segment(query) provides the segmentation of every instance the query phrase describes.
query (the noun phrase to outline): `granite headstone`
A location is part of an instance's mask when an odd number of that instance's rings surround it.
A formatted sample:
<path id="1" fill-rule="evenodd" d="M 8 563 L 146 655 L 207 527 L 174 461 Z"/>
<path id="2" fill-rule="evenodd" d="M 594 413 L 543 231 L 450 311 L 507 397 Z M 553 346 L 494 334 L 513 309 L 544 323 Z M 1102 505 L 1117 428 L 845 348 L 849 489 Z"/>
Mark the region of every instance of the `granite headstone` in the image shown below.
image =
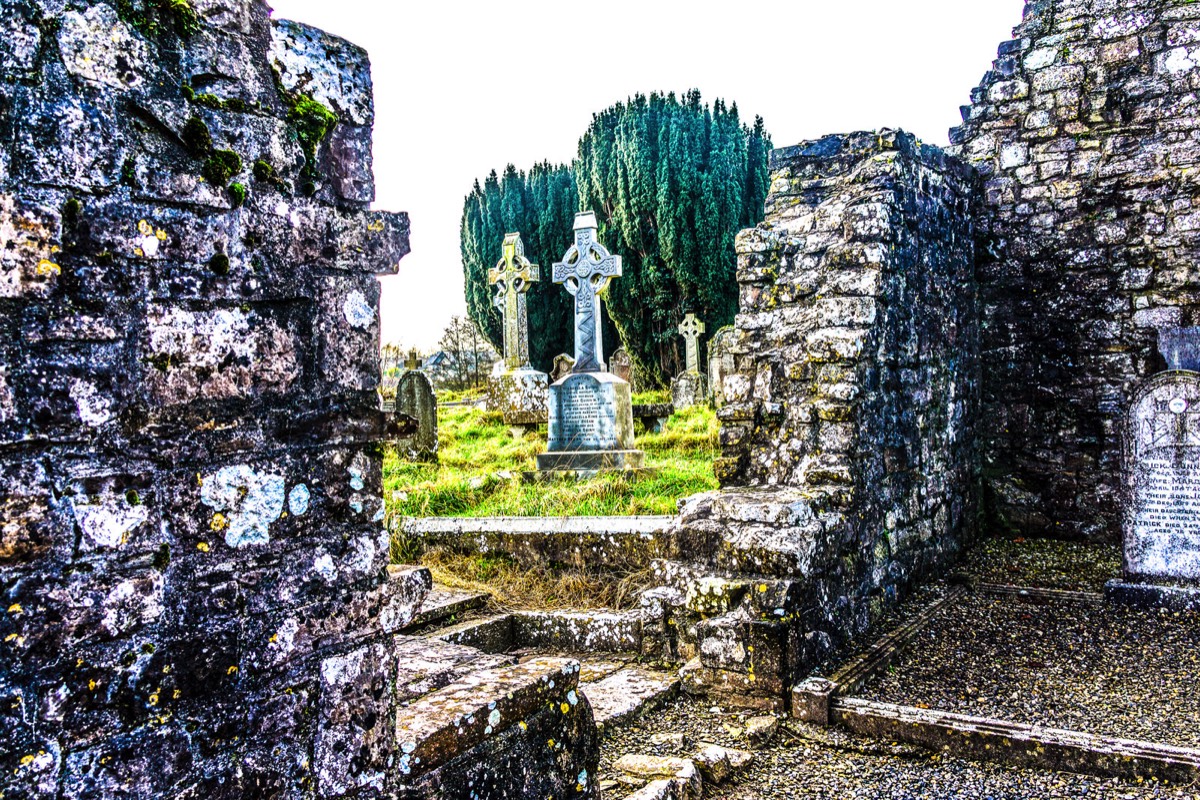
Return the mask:
<path id="1" fill-rule="evenodd" d="M 408 415 L 417 421 L 417 432 L 411 436 L 403 437 L 397 441 L 397 447 L 401 455 L 409 460 L 420 461 L 436 461 L 438 448 L 437 421 L 437 402 L 430 379 L 420 370 L 410 369 L 402 375 L 398 384 L 395 407 L 397 413 Z"/>
<path id="2" fill-rule="evenodd" d="M 1123 580 L 1109 582 L 1106 593 L 1113 600 L 1141 605 L 1200 608 L 1200 373 L 1175 369 L 1156 374 L 1135 393 L 1125 425 L 1123 446 L 1124 466 Z M 1165 358 L 1171 366 L 1192 363 L 1188 345 L 1167 338 L 1161 341 Z"/>
<path id="3" fill-rule="evenodd" d="M 710 397 L 715 407 L 719 408 L 724 405 L 724 378 L 735 371 L 735 366 L 732 349 L 736 332 L 734 326 L 727 326 L 718 330 L 710 340 L 708 344 L 708 386 Z"/>
<path id="4" fill-rule="evenodd" d="M 633 367 L 632 360 L 624 347 L 622 347 L 613 352 L 609 359 L 609 371 L 613 374 L 631 384 L 631 391 L 637 391 L 633 388 Z"/>

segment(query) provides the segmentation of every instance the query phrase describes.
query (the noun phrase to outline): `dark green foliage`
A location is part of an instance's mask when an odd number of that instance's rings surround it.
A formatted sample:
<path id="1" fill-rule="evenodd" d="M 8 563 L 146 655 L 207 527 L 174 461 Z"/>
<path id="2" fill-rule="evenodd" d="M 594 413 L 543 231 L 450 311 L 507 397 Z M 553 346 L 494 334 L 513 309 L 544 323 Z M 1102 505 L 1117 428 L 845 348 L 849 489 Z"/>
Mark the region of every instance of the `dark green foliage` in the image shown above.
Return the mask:
<path id="1" fill-rule="evenodd" d="M 120 18 L 145 36 L 153 37 L 165 30 L 171 30 L 179 36 L 186 38 L 199 31 L 201 24 L 199 17 L 187 0 L 117 0 L 116 7 Z"/>
<path id="2" fill-rule="evenodd" d="M 317 157 L 321 145 L 339 121 L 337 114 L 321 103 L 310 96 L 284 89 L 276 73 L 275 78 L 278 93 L 288 109 L 287 120 L 295 130 L 297 139 L 305 156 L 306 161 L 301 173 L 301 193 L 310 196 L 315 194 L 320 175 L 317 169 Z"/>
<path id="3" fill-rule="evenodd" d="M 250 109 L 250 105 L 240 98 L 233 98 L 223 99 L 211 93 L 198 93 L 188 83 L 184 83 L 181 88 L 183 96 L 190 102 L 218 111 L 228 111 L 243 113 Z"/>
<path id="4" fill-rule="evenodd" d="M 682 369 L 682 343 L 676 328 L 688 310 L 696 312 L 711 333 L 732 322 L 737 310 L 735 235 L 762 220 L 768 178 L 766 158 L 771 144 L 760 117 L 750 129 L 740 122 L 736 106 L 728 107 L 720 100 L 705 106 L 697 89 L 678 100 L 674 94 L 638 96 L 598 114 L 580 142 L 576 169 L 581 206 L 598 212 L 601 241 L 623 257 L 624 274 L 608 290 L 605 304 L 638 371 L 652 384 L 665 382 Z"/>
<path id="5" fill-rule="evenodd" d="M 241 207 L 244 203 L 248 195 L 248 191 L 246 186 L 238 181 L 229 185 L 229 193 L 232 205 L 235 209 Z"/>
<path id="6" fill-rule="evenodd" d="M 719 99 L 709 108 L 695 89 L 679 100 L 674 94 L 637 96 L 597 115 L 579 143 L 578 158 L 570 168 L 539 165 L 525 175 L 509 165 L 502 179 L 494 172 L 466 197 L 461 228 L 461 245 L 468 312 L 497 348 L 501 343 L 501 320 L 487 283 L 487 270 L 500 259 L 503 234 L 520 231 L 530 259 L 542 265 L 542 281 L 529 292 L 530 349 L 534 366 L 547 371 L 557 352 L 573 353 L 573 302 L 566 290 L 551 282 L 551 266 L 573 242 L 572 224 L 575 210 L 594 208 L 600 221 L 602 242 L 623 257 L 624 274 L 607 290 L 604 339 L 606 354 L 624 343 L 646 385 L 663 385 L 682 368 L 682 343 L 676 329 L 686 312 L 693 311 L 706 323 L 709 334 L 732 322 L 737 309 L 736 260 L 732 243 L 738 231 L 761 221 L 768 182 L 767 155 L 772 144 L 759 117 L 751 129 L 740 122 L 736 106 L 728 107 Z"/>
<path id="7" fill-rule="evenodd" d="M 260 182 L 271 182 L 275 177 L 275 170 L 267 160 L 261 158 L 256 160 L 253 166 L 253 175 L 255 179 Z"/>
<path id="8" fill-rule="evenodd" d="M 202 168 L 201 173 L 206 180 L 216 187 L 224 187 L 232 177 L 240 172 L 242 168 L 242 162 L 240 156 L 232 150 L 215 150 L 206 160 Z"/>
<path id="9" fill-rule="evenodd" d="M 562 352 L 573 353 L 573 301 L 563 288 L 551 281 L 551 264 L 560 259 L 573 240 L 572 225 L 577 206 L 577 189 L 570 168 L 543 163 L 524 173 L 509 164 L 502 179 L 493 171 L 481 185 L 477 182 L 464 203 L 460 241 L 465 279 L 468 313 L 498 350 L 502 350 L 502 317 L 493 304 L 495 289 L 487 284 L 487 272 L 501 259 L 503 238 L 506 233 L 519 232 L 525 245 L 526 257 L 541 267 L 540 281 L 531 287 L 527 295 L 531 361 L 534 367 L 546 371 L 551 368 L 554 356 Z"/>
<path id="10" fill-rule="evenodd" d="M 223 276 L 228 274 L 230 270 L 230 259 L 225 253 L 216 253 L 209 259 L 209 267 L 213 273 Z"/>
<path id="11" fill-rule="evenodd" d="M 130 506 L 136 506 L 141 505 L 141 500 L 135 489 L 130 489 L 126 491 L 125 495 L 127 502 Z"/>
<path id="12" fill-rule="evenodd" d="M 134 157 L 127 157 L 122 164 L 120 178 L 120 182 L 124 185 L 135 188 L 140 187 L 136 175 L 136 163 Z"/>
<path id="13" fill-rule="evenodd" d="M 212 138 L 207 124 L 199 117 L 191 116 L 184 127 L 181 137 L 184 144 L 190 154 L 198 158 L 206 156 L 212 148 Z"/>
<path id="14" fill-rule="evenodd" d="M 171 559 L 169 544 L 161 544 L 152 559 L 152 566 L 159 571 L 163 571 L 169 566 Z"/>

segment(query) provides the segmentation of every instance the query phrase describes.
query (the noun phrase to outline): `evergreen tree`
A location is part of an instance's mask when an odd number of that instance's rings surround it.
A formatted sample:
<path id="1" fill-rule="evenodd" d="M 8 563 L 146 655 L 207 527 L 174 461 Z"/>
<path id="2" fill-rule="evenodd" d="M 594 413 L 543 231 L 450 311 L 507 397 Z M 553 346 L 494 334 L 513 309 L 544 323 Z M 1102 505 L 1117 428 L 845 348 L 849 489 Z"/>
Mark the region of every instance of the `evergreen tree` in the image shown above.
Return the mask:
<path id="1" fill-rule="evenodd" d="M 736 104 L 729 106 L 719 99 L 706 106 L 695 88 L 679 99 L 674 93 L 637 95 L 596 115 L 578 144 L 578 157 L 570 168 L 542 162 L 525 174 L 509 164 L 501 178 L 494 171 L 465 198 L 461 242 L 469 314 L 492 343 L 502 348 L 502 321 L 492 302 L 494 291 L 487 284 L 487 272 L 500 258 L 504 233 L 521 232 L 528 257 L 542 266 L 541 280 L 528 293 L 531 361 L 536 368 L 548 371 L 556 354 L 573 352 L 573 304 L 571 296 L 551 279 L 551 267 L 573 242 L 573 216 L 578 209 L 594 209 L 600 221 L 600 241 L 624 258 L 624 274 L 606 291 L 604 333 L 606 354 L 624 344 L 645 384 L 663 385 L 683 368 L 683 350 L 676 328 L 688 310 L 697 314 L 712 332 L 732 322 L 737 310 L 735 235 L 761 221 L 768 183 L 767 156 L 772 144 L 760 116 L 749 129 L 740 122 Z"/>
<path id="2" fill-rule="evenodd" d="M 579 195 L 569 167 L 546 163 L 537 164 L 527 173 L 518 171 L 511 163 L 500 177 L 493 171 L 481 187 L 477 181 L 471 193 L 465 198 L 460 241 L 463 263 L 468 313 L 491 343 L 502 353 L 503 323 L 501 313 L 494 305 L 496 290 L 487 281 L 488 270 L 496 265 L 502 257 L 502 244 L 505 233 L 518 232 L 522 236 L 526 257 L 541 267 L 540 281 L 531 285 L 526 295 L 529 320 L 531 364 L 538 369 L 549 372 L 555 356 L 562 352 L 573 353 L 573 300 L 562 287 L 553 283 L 551 265 L 561 258 L 573 239 L 572 228 Z"/>

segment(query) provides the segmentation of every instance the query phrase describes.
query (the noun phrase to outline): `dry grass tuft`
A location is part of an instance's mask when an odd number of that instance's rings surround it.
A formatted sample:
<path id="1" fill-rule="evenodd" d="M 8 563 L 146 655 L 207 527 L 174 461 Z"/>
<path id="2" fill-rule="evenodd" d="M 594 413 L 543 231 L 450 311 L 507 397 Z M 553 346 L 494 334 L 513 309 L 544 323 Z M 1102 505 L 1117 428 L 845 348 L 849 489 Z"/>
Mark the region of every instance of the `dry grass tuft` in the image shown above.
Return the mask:
<path id="1" fill-rule="evenodd" d="M 640 591 L 651 586 L 651 573 L 648 569 L 634 572 L 605 572 L 567 568 L 560 569 L 541 565 L 531 568 L 520 565 L 504 555 L 460 555 L 441 548 L 434 548 L 425 552 L 419 562 L 430 569 L 435 582 L 452 588 L 491 593 L 494 604 L 504 610 L 624 609 L 634 606 Z"/>

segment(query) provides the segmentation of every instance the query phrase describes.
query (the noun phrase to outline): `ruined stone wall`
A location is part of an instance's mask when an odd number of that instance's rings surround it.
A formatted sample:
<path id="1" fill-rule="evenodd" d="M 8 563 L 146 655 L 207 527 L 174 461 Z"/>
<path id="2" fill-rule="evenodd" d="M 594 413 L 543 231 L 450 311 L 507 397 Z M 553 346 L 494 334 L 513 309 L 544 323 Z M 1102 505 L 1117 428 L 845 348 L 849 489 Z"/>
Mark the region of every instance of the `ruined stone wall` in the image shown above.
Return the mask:
<path id="1" fill-rule="evenodd" d="M 367 56 L 361 49 L 300 25 L 271 22 L 264 4 L 239 0 L 12 1 L 0 6 L 0 525 L 0 796 L 61 798 L 331 796 L 377 784 L 396 747 L 387 650 L 375 645 L 406 621 L 429 579 L 421 570 L 388 580 L 388 538 L 383 529 L 377 400 L 378 273 L 392 272 L 408 249 L 407 217 L 370 211 L 372 96 Z"/>
<path id="2" fill-rule="evenodd" d="M 964 110 L 964 125 L 951 133 L 958 153 L 981 170 L 985 183 L 979 275 L 984 320 L 982 346 L 984 464 L 992 522 L 1003 529 L 1063 536 L 1117 538 L 1120 524 L 1120 421 L 1137 383 L 1163 367 L 1155 349 L 1157 329 L 1200 323 L 1195 306 L 1200 295 L 1200 178 L 1196 88 L 1200 85 L 1200 5 L 1184 0 L 1036 0 L 1027 4 L 1024 18 Z"/>
<path id="3" fill-rule="evenodd" d="M 724 487 L 776 488 L 808 503 L 808 529 L 779 530 L 802 567 L 783 571 L 814 580 L 818 607 L 837 631 L 862 625 L 870 598 L 890 595 L 936 565 L 947 563 L 973 531 L 977 512 L 976 424 L 978 384 L 972 207 L 977 187 L 972 169 L 903 133 L 886 131 L 828 137 L 771 153 L 772 182 L 763 224 L 738 236 L 740 307 L 732 348 L 737 370 L 725 378 L 720 476 Z"/>

